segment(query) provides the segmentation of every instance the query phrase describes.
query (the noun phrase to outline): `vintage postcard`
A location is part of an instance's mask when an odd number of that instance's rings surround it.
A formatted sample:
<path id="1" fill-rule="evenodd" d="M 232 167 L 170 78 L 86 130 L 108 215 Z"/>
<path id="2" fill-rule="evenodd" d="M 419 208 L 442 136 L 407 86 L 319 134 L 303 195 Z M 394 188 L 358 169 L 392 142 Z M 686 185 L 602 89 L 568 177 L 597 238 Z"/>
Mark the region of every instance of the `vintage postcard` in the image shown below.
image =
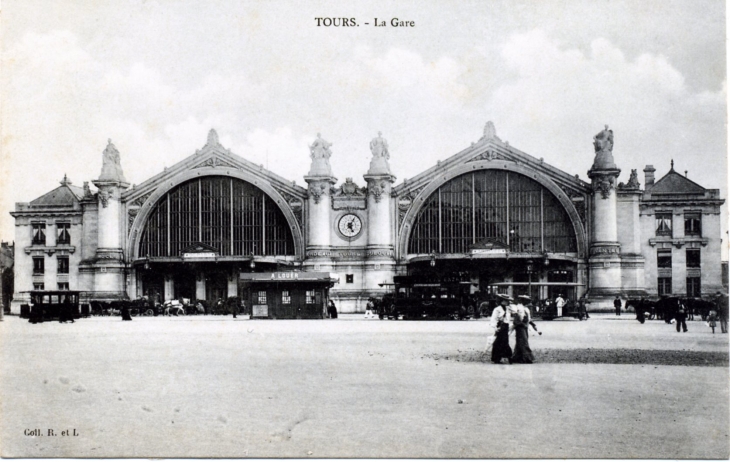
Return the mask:
<path id="1" fill-rule="evenodd" d="M 719 0 L 581 1 L 577 0 L 373 1 L 6 0 L 2 3 L 0 193 L 0 457 L 9 458 L 380 458 L 726 459 L 730 458 L 728 354 L 728 220 L 726 3 Z"/>

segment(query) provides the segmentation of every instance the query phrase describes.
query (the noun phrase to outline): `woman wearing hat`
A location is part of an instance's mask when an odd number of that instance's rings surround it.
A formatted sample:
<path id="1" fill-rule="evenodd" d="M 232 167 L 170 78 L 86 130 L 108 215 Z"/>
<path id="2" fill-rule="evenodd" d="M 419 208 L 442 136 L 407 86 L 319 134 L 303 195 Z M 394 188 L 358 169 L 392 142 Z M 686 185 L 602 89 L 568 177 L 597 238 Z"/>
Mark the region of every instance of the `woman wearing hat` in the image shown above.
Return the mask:
<path id="1" fill-rule="evenodd" d="M 534 357 L 529 346 L 529 339 L 528 331 L 531 320 L 529 310 L 521 304 L 518 304 L 513 315 L 513 324 L 516 335 L 516 344 L 513 355 L 510 360 L 510 363 L 523 363 L 530 364 L 534 361 Z"/>
<path id="2" fill-rule="evenodd" d="M 493 345 L 491 355 L 491 361 L 499 364 L 504 357 L 511 361 L 512 354 L 512 350 L 509 345 L 510 319 L 510 306 L 512 299 L 508 296 L 499 293 L 500 301 L 500 306 L 497 306 L 493 311 L 491 323 L 495 330 L 495 334 L 496 338 Z"/>

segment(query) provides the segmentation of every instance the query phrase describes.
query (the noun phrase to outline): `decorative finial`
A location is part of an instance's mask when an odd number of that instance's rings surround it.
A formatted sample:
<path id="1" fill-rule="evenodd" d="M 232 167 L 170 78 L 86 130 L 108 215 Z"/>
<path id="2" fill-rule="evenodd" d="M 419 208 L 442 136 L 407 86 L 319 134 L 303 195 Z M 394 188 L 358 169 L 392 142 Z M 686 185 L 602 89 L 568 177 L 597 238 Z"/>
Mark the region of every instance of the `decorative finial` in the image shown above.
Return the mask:
<path id="1" fill-rule="evenodd" d="M 220 145 L 218 135 L 215 129 L 211 128 L 208 135 L 206 145 L 206 147 L 219 147 Z"/>
<path id="2" fill-rule="evenodd" d="M 68 179 L 68 178 L 66 174 L 64 172 L 64 175 L 63 180 L 59 183 L 62 185 L 68 185 L 73 183 Z"/>
<path id="3" fill-rule="evenodd" d="M 674 163 L 673 159 L 671 159 L 671 164 L 670 162 L 671 167 L 672 172 L 674 169 Z"/>

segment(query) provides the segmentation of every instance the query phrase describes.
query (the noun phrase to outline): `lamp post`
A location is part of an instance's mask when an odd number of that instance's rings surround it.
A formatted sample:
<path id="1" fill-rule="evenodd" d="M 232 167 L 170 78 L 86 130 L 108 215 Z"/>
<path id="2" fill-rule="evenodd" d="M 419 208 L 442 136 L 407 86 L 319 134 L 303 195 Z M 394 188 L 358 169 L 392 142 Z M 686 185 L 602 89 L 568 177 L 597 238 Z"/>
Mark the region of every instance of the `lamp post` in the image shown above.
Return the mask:
<path id="1" fill-rule="evenodd" d="M 432 268 L 435 267 L 436 263 L 436 259 L 435 252 L 432 250 L 430 254 L 430 265 Z"/>
<path id="2" fill-rule="evenodd" d="M 531 303 L 532 301 L 531 278 L 531 276 L 533 269 L 533 261 L 528 259 L 527 263 L 528 283 L 528 295 L 530 298 Z"/>

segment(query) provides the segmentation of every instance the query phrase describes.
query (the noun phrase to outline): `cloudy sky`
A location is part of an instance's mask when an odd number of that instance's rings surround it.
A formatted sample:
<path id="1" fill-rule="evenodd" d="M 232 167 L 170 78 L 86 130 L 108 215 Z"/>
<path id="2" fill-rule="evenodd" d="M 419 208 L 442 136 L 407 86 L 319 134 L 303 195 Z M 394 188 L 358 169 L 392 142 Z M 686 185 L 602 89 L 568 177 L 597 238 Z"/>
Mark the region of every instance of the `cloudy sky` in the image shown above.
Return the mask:
<path id="1" fill-rule="evenodd" d="M 332 168 L 340 181 L 352 176 L 360 185 L 370 159 L 369 142 L 380 130 L 389 142 L 392 168 L 401 181 L 458 152 L 480 137 L 486 121 L 493 120 L 499 136 L 515 147 L 585 180 L 593 158 L 592 137 L 607 123 L 615 132 L 614 156 L 626 182 L 631 169 L 641 169 L 652 163 L 662 177 L 674 158 L 675 168 L 706 187 L 721 188 L 727 198 L 725 3 L 721 1 L 448 1 L 388 2 L 201 1 L 5 0 L 2 5 L 2 148 L 0 162 L 0 239 L 13 240 L 13 222 L 7 211 L 54 188 L 66 173 L 77 186 L 100 175 L 102 151 L 110 137 L 120 151 L 127 180 L 137 184 L 202 148 L 211 126 L 218 131 L 222 144 L 238 154 L 302 185 L 309 163 L 308 148 L 318 132 L 333 145 Z M 354 17 L 360 27 L 316 27 L 316 17 Z M 416 22 L 414 28 L 373 27 L 374 18 L 389 21 L 394 18 Z"/>

